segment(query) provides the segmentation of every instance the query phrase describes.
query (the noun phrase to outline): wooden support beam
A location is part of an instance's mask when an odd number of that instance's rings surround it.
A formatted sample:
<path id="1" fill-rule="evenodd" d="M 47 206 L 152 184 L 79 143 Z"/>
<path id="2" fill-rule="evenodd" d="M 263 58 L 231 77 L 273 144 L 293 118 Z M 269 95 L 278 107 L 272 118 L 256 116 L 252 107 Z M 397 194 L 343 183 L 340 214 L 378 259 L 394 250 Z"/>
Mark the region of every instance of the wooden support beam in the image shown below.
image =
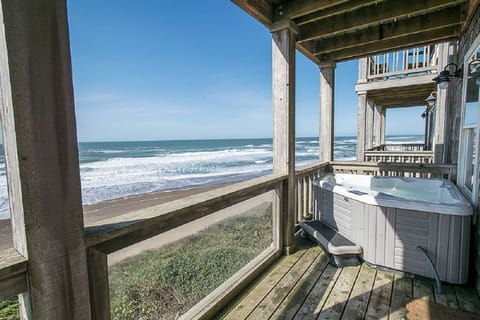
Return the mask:
<path id="1" fill-rule="evenodd" d="M 28 294 L 21 294 L 21 318 L 26 319 L 90 319 L 89 292 L 81 194 L 72 80 L 66 1 L 58 0 L 31 0 L 17 1 L 1 0 L 0 25 L 1 103 L 0 107 L 8 178 L 8 187 L 15 249 L 28 260 Z"/>
<path id="2" fill-rule="evenodd" d="M 268 28 L 274 21 L 273 16 L 273 7 L 269 0 L 230 0 L 234 3 Z"/>
<path id="3" fill-rule="evenodd" d="M 381 105 L 375 105 L 375 145 L 378 146 L 381 144 L 382 138 L 381 140 L 382 134 L 382 129 L 384 125 L 384 120 L 383 113 L 384 113 L 383 109 Z"/>
<path id="4" fill-rule="evenodd" d="M 277 10 L 282 10 L 282 15 L 287 18 L 292 19 L 313 13 L 328 8 L 332 7 L 334 8 L 339 5 L 349 2 L 348 0 L 325 0 L 321 1 L 315 0 L 296 0 L 292 1 L 287 1 L 277 6 Z"/>
<path id="5" fill-rule="evenodd" d="M 371 98 L 367 100 L 366 113 L 366 126 L 365 131 L 366 129 L 365 147 L 367 150 L 372 148 L 373 146 L 373 135 L 374 115 L 374 103 Z"/>
<path id="6" fill-rule="evenodd" d="M 414 1 L 414 2 L 389 0 L 366 7 L 362 7 L 357 10 L 333 16 L 317 21 L 299 27 L 298 41 L 300 42 L 328 37 L 339 34 L 367 27 L 373 24 L 379 24 L 414 16 L 421 15 L 436 11 L 444 8 L 463 3 L 463 1 L 439 0 Z"/>
<path id="7" fill-rule="evenodd" d="M 334 151 L 333 153 L 334 135 L 334 87 L 335 65 L 321 66 L 320 69 L 320 121 L 319 144 L 319 157 L 320 161 L 333 161 Z"/>
<path id="8" fill-rule="evenodd" d="M 329 53 L 316 55 L 320 61 L 329 61 L 333 60 L 337 62 L 356 58 L 360 57 L 364 57 L 385 52 L 388 52 L 410 48 L 413 46 L 422 46 L 457 39 L 460 34 L 460 25 L 454 25 L 428 31 L 412 35 L 406 35 L 401 37 L 377 41 L 376 43 L 362 45 L 330 52 Z"/>
<path id="9" fill-rule="evenodd" d="M 285 213 L 283 221 L 284 227 L 284 251 L 287 255 L 293 252 L 295 246 L 294 239 L 294 235 L 296 211 L 296 193 L 295 164 L 295 43 L 296 31 L 289 22 L 282 25 L 278 24 L 272 34 L 272 46 L 273 108 L 273 173 L 288 174 L 288 184 L 286 187 L 287 200 Z"/>
<path id="10" fill-rule="evenodd" d="M 340 1 L 332 6 L 326 7 L 321 10 L 305 14 L 295 19 L 295 21 L 298 26 L 306 24 L 318 20 L 327 18 L 331 16 L 336 15 L 350 11 L 356 10 L 362 7 L 365 7 L 373 4 L 377 4 L 386 0 L 351 0 L 349 1 Z M 317 1 L 317 3 L 322 3 L 324 2 Z"/>
<path id="11" fill-rule="evenodd" d="M 427 14 L 414 17 L 407 20 L 395 21 L 389 22 L 384 24 L 371 26 L 365 29 L 358 29 L 351 32 L 342 34 L 328 38 L 315 41 L 312 47 L 315 55 L 325 54 L 334 51 L 365 45 L 371 45 L 375 50 L 378 45 L 378 41 L 393 39 L 407 35 L 411 36 L 415 34 L 419 37 L 419 34 L 432 30 L 459 25 L 459 18 L 461 14 L 460 7 L 454 7 Z M 425 36 L 421 39 L 428 40 Z"/>
<path id="12" fill-rule="evenodd" d="M 367 96 L 366 92 L 358 92 L 358 103 L 357 126 L 357 161 L 364 161 L 365 141 L 365 130 L 366 112 Z"/>
<path id="13" fill-rule="evenodd" d="M 382 124 L 380 134 L 380 144 L 385 144 L 385 140 L 386 124 L 386 115 L 387 109 L 384 108 L 381 115 L 381 122 Z"/>

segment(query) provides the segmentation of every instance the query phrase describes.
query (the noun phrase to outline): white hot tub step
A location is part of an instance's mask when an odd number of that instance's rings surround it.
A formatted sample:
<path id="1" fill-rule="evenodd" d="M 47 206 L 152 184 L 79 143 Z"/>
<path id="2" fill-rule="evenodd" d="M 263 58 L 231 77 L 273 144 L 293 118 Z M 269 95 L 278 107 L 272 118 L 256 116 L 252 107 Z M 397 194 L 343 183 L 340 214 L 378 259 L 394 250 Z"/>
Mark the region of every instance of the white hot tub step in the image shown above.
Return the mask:
<path id="1" fill-rule="evenodd" d="M 333 259 L 332 263 L 340 267 L 360 263 L 359 256 L 361 256 L 363 251 L 361 246 L 357 245 L 343 236 L 335 230 L 318 220 L 312 221 L 304 221 L 300 222 L 300 225 L 305 232 L 318 243 L 328 251 L 332 255 Z"/>

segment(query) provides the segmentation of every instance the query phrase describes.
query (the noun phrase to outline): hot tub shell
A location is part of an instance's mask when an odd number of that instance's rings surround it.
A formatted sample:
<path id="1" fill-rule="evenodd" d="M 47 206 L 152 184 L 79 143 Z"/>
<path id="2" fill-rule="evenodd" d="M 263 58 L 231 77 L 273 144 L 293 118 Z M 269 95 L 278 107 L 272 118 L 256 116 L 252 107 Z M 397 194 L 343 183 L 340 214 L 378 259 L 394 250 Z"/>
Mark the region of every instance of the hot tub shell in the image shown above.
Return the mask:
<path id="1" fill-rule="evenodd" d="M 324 178 L 313 183 L 314 201 L 314 218 L 326 223 L 348 239 L 363 247 L 363 259 L 369 263 L 427 277 L 434 278 L 434 273 L 425 256 L 416 246 L 424 247 L 436 266 L 441 280 L 455 284 L 462 284 L 468 281 L 469 246 L 472 209 L 470 205 L 450 181 L 429 179 L 408 180 L 413 178 L 381 177 L 342 174 Z M 441 188 L 438 201 L 409 200 L 368 189 L 377 182 L 386 185 L 421 183 L 419 189 L 436 187 Z"/>

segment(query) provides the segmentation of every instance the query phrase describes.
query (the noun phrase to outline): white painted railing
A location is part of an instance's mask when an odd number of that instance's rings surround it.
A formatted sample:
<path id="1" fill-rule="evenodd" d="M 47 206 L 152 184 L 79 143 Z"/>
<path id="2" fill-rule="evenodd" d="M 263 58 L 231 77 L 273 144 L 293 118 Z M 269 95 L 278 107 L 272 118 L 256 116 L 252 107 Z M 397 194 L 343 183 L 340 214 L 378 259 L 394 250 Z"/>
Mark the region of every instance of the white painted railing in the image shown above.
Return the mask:
<path id="1" fill-rule="evenodd" d="M 431 72 L 437 68 L 438 61 L 437 52 L 434 46 L 423 46 L 425 47 L 414 48 L 372 56 L 367 59 L 367 80 L 384 80 L 392 78 L 398 78 L 412 75 L 413 74 L 423 74 Z"/>

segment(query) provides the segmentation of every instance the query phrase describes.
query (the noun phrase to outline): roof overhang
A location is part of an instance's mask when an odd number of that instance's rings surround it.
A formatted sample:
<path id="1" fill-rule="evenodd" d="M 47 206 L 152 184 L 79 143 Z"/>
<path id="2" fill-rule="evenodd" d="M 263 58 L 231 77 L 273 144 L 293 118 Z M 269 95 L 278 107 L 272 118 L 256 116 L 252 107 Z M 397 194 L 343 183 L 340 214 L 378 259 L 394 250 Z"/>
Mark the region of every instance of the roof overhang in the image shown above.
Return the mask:
<path id="1" fill-rule="evenodd" d="M 458 39 L 480 2 L 479 0 L 402 0 L 288 0 L 282 1 L 276 0 L 231 0 L 237 5 L 256 19 L 270 29 L 273 23 L 285 20 L 291 20 L 298 28 L 296 48 L 317 64 L 336 62 L 367 56 L 383 52 Z"/>

